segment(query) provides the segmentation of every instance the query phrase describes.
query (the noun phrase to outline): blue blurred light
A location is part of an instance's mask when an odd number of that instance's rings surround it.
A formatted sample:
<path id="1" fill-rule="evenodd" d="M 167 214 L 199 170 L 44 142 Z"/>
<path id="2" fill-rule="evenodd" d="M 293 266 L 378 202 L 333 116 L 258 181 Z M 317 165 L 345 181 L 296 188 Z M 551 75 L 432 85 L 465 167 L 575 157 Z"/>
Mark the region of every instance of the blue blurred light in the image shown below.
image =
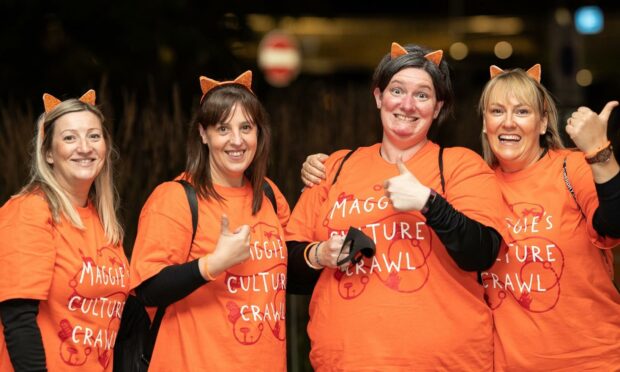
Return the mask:
<path id="1" fill-rule="evenodd" d="M 604 22 L 603 12 L 600 7 L 596 6 L 585 6 L 578 8 L 575 12 L 575 27 L 577 31 L 582 34 L 595 34 L 601 32 L 603 28 Z"/>

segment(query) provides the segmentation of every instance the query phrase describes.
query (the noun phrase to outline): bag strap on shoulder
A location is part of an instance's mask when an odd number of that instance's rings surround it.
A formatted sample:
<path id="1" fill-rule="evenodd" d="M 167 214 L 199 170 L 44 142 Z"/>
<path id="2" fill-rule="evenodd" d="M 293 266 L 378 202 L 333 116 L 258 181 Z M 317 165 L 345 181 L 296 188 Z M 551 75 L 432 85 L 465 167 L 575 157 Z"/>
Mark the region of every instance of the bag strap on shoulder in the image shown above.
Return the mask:
<path id="1" fill-rule="evenodd" d="M 343 158 L 340 163 L 331 185 L 334 185 L 336 182 L 338 178 L 344 164 L 349 158 L 356 150 L 355 148 L 354 150 L 350 150 Z"/>
<path id="2" fill-rule="evenodd" d="M 167 306 L 159 306 L 156 313 L 150 328 L 148 337 L 143 354 L 141 356 L 143 364 L 144 363 L 148 366 L 150 362 L 159 329 Z M 192 237 L 186 261 L 187 262 L 191 253 L 191 250 L 197 229 L 198 219 L 198 204 L 196 192 L 195 190 L 189 182 L 185 180 L 175 180 L 183 186 L 187 198 L 191 213 L 192 221 Z"/>
<path id="3" fill-rule="evenodd" d="M 277 204 L 274 191 L 273 190 L 270 184 L 265 180 L 264 179 L 262 187 L 264 194 L 265 194 L 271 203 L 274 210 L 277 216 L 278 211 Z"/>

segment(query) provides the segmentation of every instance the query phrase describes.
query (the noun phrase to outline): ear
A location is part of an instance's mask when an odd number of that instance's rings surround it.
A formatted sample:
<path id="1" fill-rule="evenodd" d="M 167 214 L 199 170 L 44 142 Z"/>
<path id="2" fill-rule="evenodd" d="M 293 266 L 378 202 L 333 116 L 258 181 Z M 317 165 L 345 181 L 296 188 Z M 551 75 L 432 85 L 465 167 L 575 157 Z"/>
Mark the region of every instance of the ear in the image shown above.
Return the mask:
<path id="1" fill-rule="evenodd" d="M 233 82 L 240 84 L 244 86 L 249 90 L 251 91 L 252 78 L 252 74 L 251 70 L 247 70 L 236 78 Z"/>
<path id="2" fill-rule="evenodd" d="M 92 89 L 90 89 L 79 98 L 79 101 L 92 105 L 95 105 L 96 98 L 96 94 L 94 90 Z"/>
<path id="3" fill-rule="evenodd" d="M 486 134 L 487 133 L 486 124 L 486 119 L 485 121 L 484 116 L 483 118 L 482 133 Z"/>
<path id="4" fill-rule="evenodd" d="M 540 64 L 536 64 L 527 70 L 527 75 L 536 80 L 539 84 L 541 80 L 541 66 Z"/>
<path id="5" fill-rule="evenodd" d="M 55 164 L 54 163 L 53 156 L 51 151 L 48 151 L 45 156 L 46 162 L 51 165 Z"/>
<path id="6" fill-rule="evenodd" d="M 201 138 L 202 143 L 206 145 L 207 143 L 208 145 L 208 137 L 205 129 L 199 124 L 198 126 L 199 134 Z"/>
<path id="7" fill-rule="evenodd" d="M 376 104 L 378 109 L 381 109 L 381 102 L 382 94 L 379 88 L 377 87 L 376 87 L 373 92 L 373 94 L 375 98 Z"/>
<path id="8" fill-rule="evenodd" d="M 498 75 L 502 73 L 503 71 L 502 69 L 495 65 L 491 65 L 490 68 L 490 77 L 491 79 Z"/>
<path id="9" fill-rule="evenodd" d="M 43 100 L 45 113 L 48 113 L 56 107 L 61 101 L 55 97 L 50 94 L 44 92 L 43 96 Z"/>
<path id="10" fill-rule="evenodd" d="M 441 62 L 443 55 L 443 50 L 436 50 L 425 55 L 424 57 L 428 60 L 432 62 L 436 65 L 439 66 Z"/>
<path id="11" fill-rule="evenodd" d="M 391 45 L 391 49 L 390 53 L 391 59 L 394 59 L 400 57 L 400 56 L 408 54 L 407 50 L 399 44 L 395 42 L 394 41 Z"/>
<path id="12" fill-rule="evenodd" d="M 433 119 L 437 119 L 440 113 L 444 103 L 444 101 L 438 101 L 435 106 L 434 114 L 433 115 Z"/>
<path id="13" fill-rule="evenodd" d="M 543 135 L 546 133 L 548 124 L 548 118 L 547 114 L 543 114 L 545 115 L 541 118 L 541 123 L 540 134 Z"/>

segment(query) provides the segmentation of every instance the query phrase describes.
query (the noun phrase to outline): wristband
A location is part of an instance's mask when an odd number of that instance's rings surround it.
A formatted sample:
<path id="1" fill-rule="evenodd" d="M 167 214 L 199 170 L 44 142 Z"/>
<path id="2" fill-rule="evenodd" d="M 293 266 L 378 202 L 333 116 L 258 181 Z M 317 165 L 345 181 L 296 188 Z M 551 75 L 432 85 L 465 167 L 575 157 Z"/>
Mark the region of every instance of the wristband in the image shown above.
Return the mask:
<path id="1" fill-rule="evenodd" d="M 604 145 L 600 147 L 596 150 L 592 152 L 585 154 L 585 159 L 588 164 L 592 164 L 601 162 L 605 162 L 610 159 L 613 152 L 613 148 L 609 140 Z"/>
<path id="2" fill-rule="evenodd" d="M 208 266 L 206 257 L 205 255 L 205 260 L 203 260 L 203 270 L 206 277 L 208 281 L 214 281 L 217 279 L 209 273 Z"/>
<path id="3" fill-rule="evenodd" d="M 421 210 L 420 212 L 423 214 L 426 214 L 430 208 L 430 207 L 434 201 L 437 195 L 437 193 L 432 189 L 430 189 L 430 194 L 424 206 Z"/>
<path id="4" fill-rule="evenodd" d="M 319 243 L 315 242 L 313 243 L 308 244 L 304 250 L 304 258 L 307 265 L 311 268 L 315 270 L 319 270 L 323 268 L 322 267 L 318 267 L 312 264 L 309 258 L 309 251 Z"/>

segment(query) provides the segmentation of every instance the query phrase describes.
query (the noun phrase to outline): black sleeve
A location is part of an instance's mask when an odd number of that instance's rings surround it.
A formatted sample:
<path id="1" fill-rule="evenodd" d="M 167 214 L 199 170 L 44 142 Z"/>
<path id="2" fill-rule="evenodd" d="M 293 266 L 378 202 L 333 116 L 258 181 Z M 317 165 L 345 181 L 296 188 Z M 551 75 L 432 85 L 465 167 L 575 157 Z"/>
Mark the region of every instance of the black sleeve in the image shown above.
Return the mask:
<path id="1" fill-rule="evenodd" d="M 156 275 L 139 285 L 135 290 L 137 297 L 147 306 L 166 306 L 179 300 L 185 297 L 207 282 L 201 275 L 198 264 L 199 259 L 178 265 L 171 265 L 163 269 Z"/>
<path id="2" fill-rule="evenodd" d="M 599 235 L 615 238 L 620 238 L 620 172 L 607 182 L 600 184 L 595 184 L 599 202 L 599 206 L 594 214 L 592 223 L 594 228 Z"/>
<path id="3" fill-rule="evenodd" d="M 313 269 L 307 265 L 304 256 L 304 251 L 309 242 L 287 241 L 288 258 L 287 271 L 287 284 L 286 289 L 287 293 L 292 294 L 308 295 L 312 294 L 314 288 L 319 278 L 322 271 Z"/>
<path id="4" fill-rule="evenodd" d="M 31 299 L 15 299 L 0 302 L 0 315 L 4 328 L 4 336 L 8 353 L 15 372 L 24 371 L 47 371 L 45 354 L 40 329 L 36 321 L 39 308 L 39 301 Z"/>
<path id="5" fill-rule="evenodd" d="M 424 215 L 427 219 L 427 225 L 435 231 L 450 255 L 460 268 L 466 271 L 479 271 L 488 269 L 493 265 L 498 255 L 502 239 L 500 234 L 494 229 L 469 218 L 457 210 L 438 193 Z"/>

